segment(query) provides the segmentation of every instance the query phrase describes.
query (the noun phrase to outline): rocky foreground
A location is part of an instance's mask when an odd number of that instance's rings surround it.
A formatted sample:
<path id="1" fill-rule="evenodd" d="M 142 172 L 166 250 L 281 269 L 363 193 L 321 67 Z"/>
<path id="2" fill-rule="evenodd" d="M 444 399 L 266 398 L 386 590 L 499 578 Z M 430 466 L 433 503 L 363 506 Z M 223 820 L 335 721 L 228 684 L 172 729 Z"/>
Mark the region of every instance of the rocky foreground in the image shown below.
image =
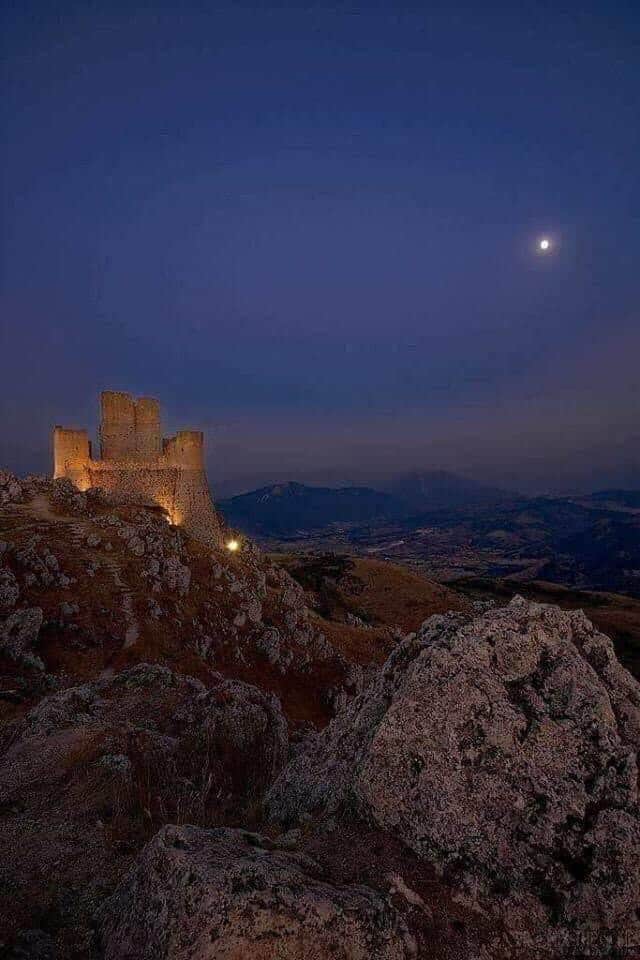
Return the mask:
<path id="1" fill-rule="evenodd" d="M 640 954 L 640 822 L 638 802 L 640 686 L 617 660 L 611 642 L 581 614 L 517 598 L 506 606 L 474 611 L 461 599 L 434 589 L 433 613 L 416 632 L 323 620 L 288 573 L 246 543 L 238 555 L 204 549 L 167 523 L 160 511 L 112 501 L 99 491 L 79 493 L 65 482 L 3 475 L 0 481 L 0 957 L 121 960 L 277 960 L 357 960 L 633 957 Z"/>

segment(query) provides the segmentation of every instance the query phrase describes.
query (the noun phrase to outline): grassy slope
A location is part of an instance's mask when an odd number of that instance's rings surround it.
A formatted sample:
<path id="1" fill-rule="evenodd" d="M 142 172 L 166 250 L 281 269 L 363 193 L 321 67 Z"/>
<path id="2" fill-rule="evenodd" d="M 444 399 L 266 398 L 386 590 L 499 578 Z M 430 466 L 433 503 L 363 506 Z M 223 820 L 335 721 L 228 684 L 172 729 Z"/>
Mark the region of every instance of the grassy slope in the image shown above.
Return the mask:
<path id="1" fill-rule="evenodd" d="M 398 565 L 382 561 L 328 554 L 323 555 L 274 554 L 271 558 L 281 565 L 303 586 L 309 606 L 315 610 L 318 624 L 327 637 L 348 659 L 361 664 L 384 662 L 394 645 L 397 632 L 405 633 L 414 631 L 430 616 L 453 610 L 463 610 L 469 608 L 469 601 L 452 590 Z M 364 628 L 348 622 L 349 616 L 358 618 L 369 626 Z"/>

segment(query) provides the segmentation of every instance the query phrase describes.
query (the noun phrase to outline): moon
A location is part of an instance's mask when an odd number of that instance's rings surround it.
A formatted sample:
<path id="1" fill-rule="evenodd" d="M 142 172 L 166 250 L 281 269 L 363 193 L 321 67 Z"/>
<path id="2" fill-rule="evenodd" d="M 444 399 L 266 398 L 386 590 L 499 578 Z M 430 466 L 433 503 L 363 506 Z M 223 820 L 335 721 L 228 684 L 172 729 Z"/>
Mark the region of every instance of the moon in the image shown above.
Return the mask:
<path id="1" fill-rule="evenodd" d="M 541 252 L 546 252 L 550 250 L 551 246 L 551 242 L 549 238 L 543 236 L 538 242 L 538 247 Z"/>

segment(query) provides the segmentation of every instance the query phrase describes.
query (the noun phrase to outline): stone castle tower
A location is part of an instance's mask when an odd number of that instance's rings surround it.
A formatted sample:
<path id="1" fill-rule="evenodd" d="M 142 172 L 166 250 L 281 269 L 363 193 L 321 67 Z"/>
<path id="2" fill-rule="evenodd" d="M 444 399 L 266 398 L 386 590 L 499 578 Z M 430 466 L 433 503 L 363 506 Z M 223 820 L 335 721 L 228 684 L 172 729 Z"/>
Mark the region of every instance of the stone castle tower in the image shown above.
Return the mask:
<path id="1" fill-rule="evenodd" d="M 161 435 L 159 401 L 149 398 L 134 399 L 130 394 L 109 391 L 101 393 L 100 459 L 93 459 L 87 431 L 56 426 L 53 437 L 54 459 L 54 478 L 67 477 L 81 490 L 98 487 L 136 501 L 142 500 L 159 505 L 165 510 L 171 522 L 182 527 L 195 538 L 210 545 L 219 545 L 221 538 L 220 524 L 211 499 L 205 472 L 203 454 L 203 433 L 196 431 L 179 431 L 174 438 L 163 439 Z"/>

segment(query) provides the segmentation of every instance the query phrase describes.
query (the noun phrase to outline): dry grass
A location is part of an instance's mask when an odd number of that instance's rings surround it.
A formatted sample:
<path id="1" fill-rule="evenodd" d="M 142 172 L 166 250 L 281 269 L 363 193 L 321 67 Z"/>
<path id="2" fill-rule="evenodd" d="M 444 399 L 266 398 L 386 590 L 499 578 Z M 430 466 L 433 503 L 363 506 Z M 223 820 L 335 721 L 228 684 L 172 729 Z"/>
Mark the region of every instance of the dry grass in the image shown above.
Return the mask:
<path id="1" fill-rule="evenodd" d="M 153 749 L 144 733 L 130 733 L 126 751 L 130 764 L 130 773 L 123 781 L 114 798 L 114 813 L 110 828 L 111 835 L 114 840 L 137 838 L 147 839 L 165 823 L 210 825 L 209 809 L 214 796 L 220 792 L 214 792 L 214 776 L 210 760 L 210 751 L 204 749 L 199 758 L 199 769 L 190 770 L 191 778 L 185 775 L 184 762 Z"/>
<path id="2" fill-rule="evenodd" d="M 365 628 L 354 626 L 341 622 L 332 621 L 317 617 L 317 624 L 331 644 L 342 653 L 345 658 L 351 662 L 366 666 L 373 664 L 382 665 L 390 654 L 394 647 L 396 642 L 392 637 L 388 628 L 378 627 Z"/>
<path id="3" fill-rule="evenodd" d="M 466 598 L 449 589 L 399 565 L 387 562 L 343 555 L 316 555 L 274 554 L 272 559 L 284 567 L 306 590 L 309 602 L 329 621 L 343 622 L 347 613 L 356 615 L 374 627 L 397 627 L 404 633 L 415 631 L 428 616 L 454 610 L 465 610 L 469 605 Z"/>
<path id="4" fill-rule="evenodd" d="M 198 732 L 189 742 L 182 737 L 179 753 L 170 755 L 163 749 L 158 749 L 148 731 L 130 732 L 125 751 L 131 765 L 127 776 L 119 780 L 113 795 L 113 807 L 109 825 L 109 837 L 117 845 L 145 842 L 164 824 L 192 824 L 209 827 L 237 821 L 257 823 L 261 816 L 260 785 L 252 781 L 252 760 L 233 751 L 210 731 Z"/>
<path id="5" fill-rule="evenodd" d="M 383 561 L 354 558 L 354 574 L 364 585 L 362 591 L 358 596 L 358 603 L 372 621 L 390 625 L 397 625 L 405 632 L 415 631 L 425 619 L 435 614 L 441 614 L 451 610 L 464 610 L 468 605 L 466 599 L 451 590 L 401 566 Z"/>

